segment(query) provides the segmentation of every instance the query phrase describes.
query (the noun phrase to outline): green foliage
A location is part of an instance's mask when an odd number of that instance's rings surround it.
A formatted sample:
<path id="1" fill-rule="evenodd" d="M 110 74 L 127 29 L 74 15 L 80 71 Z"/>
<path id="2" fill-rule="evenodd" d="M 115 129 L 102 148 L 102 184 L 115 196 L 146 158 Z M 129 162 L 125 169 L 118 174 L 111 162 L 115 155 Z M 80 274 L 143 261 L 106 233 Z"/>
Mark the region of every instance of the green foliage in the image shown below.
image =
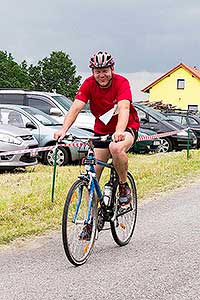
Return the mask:
<path id="1" fill-rule="evenodd" d="M 15 62 L 11 54 L 4 51 L 0 51 L 0 88 L 16 88 L 29 89 L 43 91 L 51 91 L 56 90 L 56 92 L 64 95 L 72 99 L 73 99 L 80 85 L 81 76 L 76 76 L 76 68 L 68 54 L 67 54 L 62 51 L 53 51 L 50 56 L 43 59 L 39 61 L 37 65 L 32 64 L 28 67 L 25 60 L 20 64 Z"/>
<path id="2" fill-rule="evenodd" d="M 76 67 L 68 55 L 61 51 L 56 52 L 52 52 L 49 57 L 44 58 L 43 60 L 39 61 L 37 66 L 30 65 L 29 70 L 29 74 L 33 90 L 51 91 L 55 90 L 59 93 L 64 95 L 72 99 L 73 99 L 78 89 L 80 84 L 81 76 L 76 76 Z"/>
<path id="3" fill-rule="evenodd" d="M 21 65 L 18 65 L 14 60 L 11 54 L 6 52 L 7 51 L 0 51 L 0 88 L 30 88 L 30 81 L 27 69 L 27 65 L 25 61 L 23 61 Z"/>

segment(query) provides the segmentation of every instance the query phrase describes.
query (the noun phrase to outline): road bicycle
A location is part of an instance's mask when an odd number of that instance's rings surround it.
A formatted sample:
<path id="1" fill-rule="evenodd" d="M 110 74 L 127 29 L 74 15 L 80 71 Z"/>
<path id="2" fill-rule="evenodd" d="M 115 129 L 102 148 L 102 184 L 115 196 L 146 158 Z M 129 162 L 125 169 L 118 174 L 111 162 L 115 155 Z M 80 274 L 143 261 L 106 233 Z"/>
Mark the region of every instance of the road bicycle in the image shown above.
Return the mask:
<path id="1" fill-rule="evenodd" d="M 69 190 L 64 207 L 62 222 L 62 236 L 64 248 L 67 257 L 72 264 L 76 266 L 80 266 L 86 262 L 92 251 L 95 241 L 98 237 L 99 232 L 105 229 L 110 229 L 115 242 L 120 246 L 127 245 L 130 241 L 135 228 L 137 213 L 137 194 L 135 182 L 133 177 L 128 171 L 127 182 L 131 191 L 131 203 L 125 206 L 121 206 L 118 204 L 119 192 L 119 179 L 112 162 L 108 163 L 95 159 L 94 149 L 92 141 L 95 140 L 105 141 L 112 138 L 107 135 L 106 136 L 87 138 L 88 139 L 73 137 L 73 140 L 85 141 L 88 147 L 88 151 L 83 163 L 85 167 Z M 97 179 L 94 165 L 96 164 L 110 169 L 109 181 L 104 186 L 104 193 L 101 189 L 101 187 Z M 81 237 L 81 232 L 86 225 L 91 226 L 91 237 L 87 240 L 83 240 Z M 104 225 L 108 222 L 108 226 Z"/>

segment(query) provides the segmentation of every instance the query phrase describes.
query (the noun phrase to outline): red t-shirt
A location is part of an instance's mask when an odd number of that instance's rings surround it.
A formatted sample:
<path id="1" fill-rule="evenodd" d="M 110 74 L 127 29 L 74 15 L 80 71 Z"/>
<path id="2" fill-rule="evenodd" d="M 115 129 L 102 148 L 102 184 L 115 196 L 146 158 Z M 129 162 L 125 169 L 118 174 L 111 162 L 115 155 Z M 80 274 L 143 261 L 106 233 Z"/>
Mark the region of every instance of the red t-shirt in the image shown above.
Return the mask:
<path id="1" fill-rule="evenodd" d="M 122 100 L 128 100 L 132 101 L 132 96 L 129 83 L 127 79 L 122 76 L 117 74 L 113 74 L 112 83 L 110 87 L 106 88 L 101 88 L 95 80 L 93 75 L 91 76 L 84 81 L 77 93 L 75 98 L 84 102 L 87 103 L 88 100 L 90 100 L 90 109 L 92 113 L 95 117 L 95 124 L 94 129 L 95 133 L 100 134 L 114 134 L 118 119 L 118 115 L 114 115 L 106 126 L 100 119 L 99 117 L 113 108 L 115 103 L 117 103 Z M 130 109 L 130 113 L 128 123 L 126 127 L 131 128 L 138 130 L 140 125 L 138 116 L 136 110 L 131 102 Z"/>

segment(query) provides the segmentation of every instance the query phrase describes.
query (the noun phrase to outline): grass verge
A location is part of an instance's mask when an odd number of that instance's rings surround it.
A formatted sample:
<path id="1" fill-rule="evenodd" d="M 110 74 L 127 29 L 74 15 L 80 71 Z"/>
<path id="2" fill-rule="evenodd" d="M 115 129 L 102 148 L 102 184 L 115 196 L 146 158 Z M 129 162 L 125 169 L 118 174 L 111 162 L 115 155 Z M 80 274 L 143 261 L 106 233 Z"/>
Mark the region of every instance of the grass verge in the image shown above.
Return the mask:
<path id="1" fill-rule="evenodd" d="M 68 190 L 80 171 L 80 166 L 69 166 L 57 168 L 57 172 L 54 203 L 51 202 L 51 195 L 53 168 L 48 166 L 38 165 L 34 167 L 28 168 L 24 171 L 12 173 L 4 173 L 0 174 L 0 183 L 1 187 L 0 192 L 0 245 L 6 244 L 19 237 L 26 237 L 43 233 L 48 230 L 58 229 L 61 224 L 63 206 L 66 196 Z M 146 155 L 133 155 L 129 154 L 129 169 L 136 181 L 138 193 L 138 198 L 140 202 L 150 198 L 154 193 L 158 193 L 181 186 L 186 183 L 188 179 L 197 177 L 200 173 L 200 150 L 195 150 L 190 152 L 191 158 L 187 160 L 185 151 L 162 154 Z M 105 171 L 102 180 L 102 184 L 106 181 L 109 174 Z"/>

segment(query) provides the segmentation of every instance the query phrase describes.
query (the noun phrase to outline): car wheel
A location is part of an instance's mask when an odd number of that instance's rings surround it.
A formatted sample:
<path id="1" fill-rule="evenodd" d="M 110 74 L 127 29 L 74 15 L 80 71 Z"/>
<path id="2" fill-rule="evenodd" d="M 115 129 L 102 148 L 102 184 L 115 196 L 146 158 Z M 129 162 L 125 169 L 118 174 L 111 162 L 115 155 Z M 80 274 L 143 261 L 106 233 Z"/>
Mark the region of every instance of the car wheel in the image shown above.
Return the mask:
<path id="1" fill-rule="evenodd" d="M 63 166 L 69 163 L 70 160 L 69 155 L 69 154 L 66 148 L 62 147 L 60 147 L 58 148 L 57 157 L 57 165 L 59 166 Z M 45 151 L 43 160 L 44 162 L 44 164 L 51 165 L 55 164 L 54 163 L 55 151 L 55 149 L 51 149 L 53 150 Z"/>
<path id="2" fill-rule="evenodd" d="M 163 153 L 168 152 L 172 151 L 172 141 L 171 143 L 170 139 L 166 138 L 161 138 L 160 141 L 161 139 L 161 143 L 157 150 L 158 153 L 165 152 Z"/>

